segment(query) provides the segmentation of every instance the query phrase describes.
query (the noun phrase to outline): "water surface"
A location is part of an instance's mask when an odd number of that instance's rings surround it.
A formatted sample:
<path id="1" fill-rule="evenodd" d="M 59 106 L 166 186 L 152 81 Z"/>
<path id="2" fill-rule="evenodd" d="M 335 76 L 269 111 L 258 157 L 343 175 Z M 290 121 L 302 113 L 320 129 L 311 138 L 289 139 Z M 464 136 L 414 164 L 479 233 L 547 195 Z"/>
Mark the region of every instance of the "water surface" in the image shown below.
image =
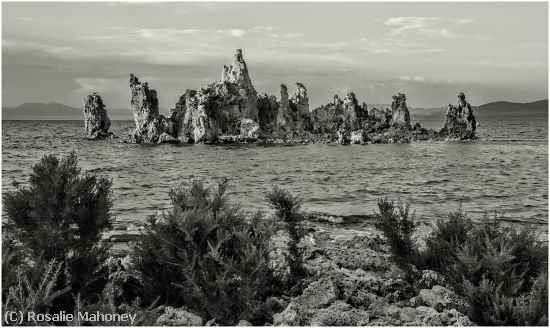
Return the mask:
<path id="1" fill-rule="evenodd" d="M 273 146 L 245 145 L 143 145 L 125 144 L 112 140 L 90 141 L 82 137 L 83 121 L 2 121 L 2 191 L 12 190 L 11 181 L 25 183 L 33 165 L 46 153 L 65 154 L 72 150 L 77 152 L 82 169 L 112 178 L 114 186 L 113 213 L 119 222 L 143 222 L 146 216 L 170 207 L 167 192 L 170 187 L 193 178 L 203 178 L 212 183 L 217 176 L 230 178 L 230 200 L 241 203 L 247 210 L 268 210 L 264 196 L 275 184 L 286 188 L 303 199 L 304 209 L 336 216 L 369 215 L 374 213 L 378 198 L 387 197 L 410 202 L 419 220 L 429 222 L 445 217 L 462 203 L 463 208 L 477 219 L 485 213 L 503 212 L 510 222 L 533 224 L 543 232 L 547 233 L 548 211 L 548 169 L 547 122 L 543 120 L 515 120 L 482 123 L 478 130 L 479 142 L 416 142 L 408 144 L 356 145 L 281 145 Z M 124 134 L 134 123 L 126 121 L 113 121 L 112 130 L 119 135 Z M 422 122 L 423 126 L 440 127 L 441 121 Z"/>

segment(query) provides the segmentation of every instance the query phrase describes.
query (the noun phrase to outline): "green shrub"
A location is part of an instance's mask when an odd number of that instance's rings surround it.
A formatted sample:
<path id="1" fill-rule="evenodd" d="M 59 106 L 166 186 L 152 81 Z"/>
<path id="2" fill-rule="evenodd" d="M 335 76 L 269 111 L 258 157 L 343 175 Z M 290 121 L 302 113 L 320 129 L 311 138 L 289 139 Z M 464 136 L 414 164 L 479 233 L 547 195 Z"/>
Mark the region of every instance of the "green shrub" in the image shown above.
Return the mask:
<path id="1" fill-rule="evenodd" d="M 305 248 L 299 245 L 306 233 L 300 223 L 304 218 L 300 212 L 301 201 L 297 198 L 291 195 L 288 191 L 278 188 L 276 185 L 271 192 L 266 197 L 271 207 L 276 211 L 276 215 L 283 224 L 284 228 L 287 233 L 289 238 L 287 244 L 287 254 L 285 254 L 285 258 L 290 270 L 290 279 L 289 283 L 293 285 L 300 281 L 304 276 L 305 272 L 303 265 L 303 257 Z"/>
<path id="2" fill-rule="evenodd" d="M 378 200 L 379 213 L 376 218 L 375 227 L 381 231 L 389 244 L 392 255 L 397 265 L 406 267 L 416 259 L 418 252 L 417 248 L 413 239 L 413 234 L 417 225 L 414 221 L 414 213 L 410 215 L 410 208 L 409 204 L 404 205 L 400 200 L 396 204 L 387 200 L 387 198 Z"/>
<path id="3" fill-rule="evenodd" d="M 34 167 L 27 186 L 19 187 L 15 192 L 9 192 L 4 195 L 3 209 L 8 221 L 5 229 L 9 230 L 13 239 L 21 243 L 23 247 L 29 251 L 29 255 L 33 260 L 40 259 L 46 261 L 54 260 L 66 262 L 67 267 L 60 279 L 66 281 L 70 280 L 73 292 L 82 293 L 87 297 L 93 297 L 102 287 L 105 282 L 98 273 L 97 269 L 107 256 L 107 247 L 99 243 L 102 232 L 111 227 L 112 220 L 110 215 L 111 199 L 111 181 L 88 174 L 81 174 L 75 152 L 63 158 L 59 159 L 53 155 L 46 155 Z"/>
<path id="4" fill-rule="evenodd" d="M 228 204 L 225 194 L 226 181 L 222 180 L 214 192 L 197 180 L 169 191 L 173 209 L 156 218 L 150 218 L 144 234 L 134 250 L 133 260 L 136 270 L 141 274 L 144 287 L 144 301 L 150 302 L 153 297 L 160 296 L 160 303 L 177 307 L 184 306 L 198 313 L 205 318 L 214 318 L 221 324 L 231 325 L 243 320 L 260 323 L 265 322 L 264 300 L 269 287 L 268 247 L 272 232 L 270 224 L 257 215 L 249 217 L 237 206 Z"/>

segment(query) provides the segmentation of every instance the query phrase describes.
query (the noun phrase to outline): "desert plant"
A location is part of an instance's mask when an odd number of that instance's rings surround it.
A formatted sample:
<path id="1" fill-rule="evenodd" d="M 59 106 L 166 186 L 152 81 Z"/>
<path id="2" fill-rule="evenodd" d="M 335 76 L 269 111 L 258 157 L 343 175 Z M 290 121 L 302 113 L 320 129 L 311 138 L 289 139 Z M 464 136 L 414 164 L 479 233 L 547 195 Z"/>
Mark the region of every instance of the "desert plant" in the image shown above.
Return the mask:
<path id="1" fill-rule="evenodd" d="M 52 260 L 42 265 L 36 265 L 33 269 L 35 273 L 39 273 L 39 279 L 33 279 L 29 272 L 24 272 L 20 266 L 17 270 L 17 279 L 16 283 L 9 287 L 6 295 L 3 295 L 2 305 L 3 313 L 10 312 L 18 314 L 17 321 L 8 323 L 20 325 L 28 325 L 51 324 L 47 322 L 34 321 L 31 313 L 40 314 L 47 313 L 52 306 L 53 301 L 59 296 L 68 292 L 70 287 L 59 288 L 59 278 L 63 267 L 63 263 Z"/>
<path id="2" fill-rule="evenodd" d="M 135 265 L 135 270 L 140 273 L 144 289 L 143 295 L 150 301 L 152 297 L 160 296 L 160 303 L 177 307 L 185 306 L 207 318 L 215 318 L 219 323 L 231 325 L 242 319 L 254 322 L 265 322 L 263 306 L 268 286 L 270 271 L 268 265 L 268 249 L 272 231 L 268 223 L 259 215 L 248 216 L 236 205 L 229 204 L 225 198 L 226 181 L 222 180 L 214 192 L 199 181 L 187 183 L 170 191 L 173 209 L 157 217 L 150 218 L 144 234 L 134 249 L 133 261 Z"/>
<path id="3" fill-rule="evenodd" d="M 437 221 L 431 233 L 425 240 L 426 248 L 420 253 L 416 263 L 419 268 L 426 268 L 440 272 L 445 271 L 449 266 L 455 262 L 456 258 L 456 252 L 460 246 L 466 242 L 469 234 L 473 227 L 473 222 L 462 210 L 462 205 L 457 210 L 450 213 L 447 220 L 437 220 Z"/>
<path id="4" fill-rule="evenodd" d="M 300 224 L 304 216 L 300 213 L 301 203 L 300 199 L 290 194 L 290 192 L 275 186 L 271 192 L 265 197 L 269 203 L 270 207 L 274 209 L 278 218 L 283 224 L 284 230 L 288 233 L 287 250 L 287 254 L 285 254 L 285 258 L 290 270 L 290 284 L 294 284 L 301 280 L 305 275 L 305 271 L 303 265 L 303 259 L 305 248 L 299 244 L 305 235 L 305 230 Z"/>
<path id="5" fill-rule="evenodd" d="M 417 225 L 414 220 L 414 213 L 410 214 L 410 204 L 405 205 L 399 200 L 396 204 L 387 200 L 387 198 L 378 200 L 379 212 L 376 219 L 375 227 L 381 231 L 389 244 L 392 255 L 397 265 L 405 267 L 414 262 L 418 252 L 418 250 L 413 239 L 413 234 Z"/>
<path id="6" fill-rule="evenodd" d="M 96 269 L 107 256 L 106 246 L 100 243 L 101 233 L 111 227 L 112 220 L 110 215 L 111 199 L 111 181 L 85 173 L 81 174 L 76 155 L 73 151 L 67 156 L 60 159 L 53 155 L 46 155 L 33 167 L 28 186 L 20 186 L 16 191 L 5 193 L 4 198 L 3 209 L 8 222 L 5 228 L 10 230 L 13 239 L 19 242 L 30 252 L 30 256 L 35 259 L 39 258 L 46 261 L 55 260 L 65 262 L 67 267 L 65 277 L 61 280 L 70 280 L 72 290 L 91 297 L 101 290 L 104 281 Z"/>

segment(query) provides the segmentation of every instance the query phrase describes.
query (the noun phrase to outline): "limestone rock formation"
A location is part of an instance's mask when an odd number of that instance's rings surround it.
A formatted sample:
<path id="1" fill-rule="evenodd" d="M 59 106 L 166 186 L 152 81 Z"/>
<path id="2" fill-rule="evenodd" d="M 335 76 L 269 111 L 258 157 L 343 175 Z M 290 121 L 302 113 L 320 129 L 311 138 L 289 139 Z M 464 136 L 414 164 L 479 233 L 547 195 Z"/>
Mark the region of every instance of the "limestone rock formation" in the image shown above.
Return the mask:
<path id="1" fill-rule="evenodd" d="M 258 95 L 257 103 L 258 113 L 258 122 L 262 130 L 267 131 L 272 131 L 276 127 L 277 121 L 277 116 L 279 108 L 279 103 L 274 95 L 269 96 L 266 94 Z"/>
<path id="2" fill-rule="evenodd" d="M 307 90 L 305 86 L 300 82 L 296 82 L 296 91 L 289 99 L 290 106 L 294 120 L 296 130 L 310 130 L 312 126 L 310 117 L 309 104 L 309 100 L 307 94 Z"/>
<path id="3" fill-rule="evenodd" d="M 91 139 L 103 139 L 113 134 L 109 132 L 109 130 L 111 123 L 108 117 L 106 109 L 101 97 L 96 93 L 92 93 L 85 98 L 84 103 L 84 111 L 83 109 L 85 125 L 85 137 Z"/>
<path id="4" fill-rule="evenodd" d="M 130 74 L 130 82 L 129 80 L 132 95 L 131 96 L 131 105 L 133 109 L 134 118 L 136 125 L 136 130 L 141 132 L 146 130 L 149 124 L 159 116 L 157 92 L 153 89 L 149 89 L 148 82 L 141 83 L 136 75 Z"/>
<path id="5" fill-rule="evenodd" d="M 342 129 L 353 131 L 361 128 L 363 122 L 368 116 L 366 105 L 359 105 L 357 100 L 355 94 L 350 92 L 346 96 L 342 101 L 336 94 L 332 103 L 327 104 L 315 109 L 312 113 L 313 129 L 314 133 L 336 133 Z"/>
<path id="6" fill-rule="evenodd" d="M 241 49 L 236 49 L 234 56 L 234 63 L 228 67 L 224 65 L 222 76 L 222 83 L 227 82 L 234 85 L 240 97 L 239 109 L 240 113 L 246 118 L 250 118 L 256 120 L 258 119 L 257 100 L 257 93 L 252 84 L 251 78 L 250 78 L 246 62 L 245 63 Z"/>
<path id="7" fill-rule="evenodd" d="M 216 81 L 197 91 L 189 90 L 180 98 L 171 112 L 170 119 L 173 123 L 174 134 L 180 141 L 198 143 L 202 142 L 209 143 L 216 142 L 220 136 L 237 136 L 241 135 L 240 122 L 244 119 L 249 119 L 258 122 L 258 96 L 252 84 L 241 50 L 237 48 L 233 65 L 223 67 L 222 81 Z"/>
<path id="8" fill-rule="evenodd" d="M 294 129 L 294 118 L 291 111 L 287 87 L 283 84 L 281 84 L 280 89 L 280 103 L 277 116 L 277 127 L 281 128 L 281 129 L 289 131 Z"/>
<path id="9" fill-rule="evenodd" d="M 363 106 L 359 106 L 358 101 L 354 93 L 350 92 L 346 96 L 343 101 L 343 120 L 346 127 L 353 131 L 358 129 L 361 127 L 363 119 L 369 114 L 366 111 L 366 104 L 363 104 Z"/>
<path id="10" fill-rule="evenodd" d="M 391 106 L 392 114 L 391 125 L 397 125 L 405 127 L 410 128 L 410 116 L 409 111 L 406 104 L 406 98 L 405 94 L 398 93 L 392 97 L 393 101 Z"/>
<path id="11" fill-rule="evenodd" d="M 131 104 L 133 111 L 136 128 L 130 138 L 131 142 L 138 143 L 145 141 L 148 142 L 174 142 L 174 133 L 173 122 L 162 115 L 159 114 L 157 92 L 153 89 L 149 89 L 148 82 L 140 83 L 136 75 L 130 74 Z M 162 138 L 160 138 L 164 134 L 168 134 Z M 168 139 L 168 136 L 173 137 Z"/>
<path id="12" fill-rule="evenodd" d="M 468 140 L 475 139 L 476 121 L 473 111 L 470 105 L 467 101 L 464 93 L 460 93 L 458 96 L 458 106 L 456 107 L 450 104 L 448 105 L 448 109 L 446 115 L 446 122 L 444 127 L 441 132 L 450 138 L 464 140 Z"/>
<path id="13" fill-rule="evenodd" d="M 300 116 L 305 117 L 309 117 L 309 100 L 307 94 L 307 90 L 305 86 L 300 82 L 296 82 L 296 91 L 289 99 L 292 109 Z"/>
<path id="14" fill-rule="evenodd" d="M 369 117 L 373 118 L 374 120 L 379 121 L 384 124 L 389 124 L 392 118 L 392 114 L 390 110 L 388 109 L 384 109 L 372 108 L 369 112 Z"/>

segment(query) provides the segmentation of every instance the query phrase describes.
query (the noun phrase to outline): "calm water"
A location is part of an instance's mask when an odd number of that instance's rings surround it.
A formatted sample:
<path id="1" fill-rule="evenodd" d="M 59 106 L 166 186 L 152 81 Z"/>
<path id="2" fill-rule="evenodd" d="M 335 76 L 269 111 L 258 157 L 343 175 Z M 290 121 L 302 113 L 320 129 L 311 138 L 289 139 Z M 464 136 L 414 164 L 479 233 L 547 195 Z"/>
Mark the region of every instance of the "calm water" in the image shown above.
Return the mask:
<path id="1" fill-rule="evenodd" d="M 444 217 L 461 203 L 464 209 L 476 218 L 485 213 L 504 212 L 511 222 L 527 222 L 535 224 L 542 232 L 547 233 L 548 211 L 548 156 L 547 119 L 482 122 L 477 134 L 482 140 L 474 142 L 428 142 L 363 146 L 317 145 L 273 146 L 243 145 L 220 146 L 198 145 L 139 145 L 123 144 L 113 140 L 91 141 L 82 138 L 83 121 L 2 121 L 2 191 L 12 190 L 11 181 L 25 182 L 33 164 L 46 153 L 64 154 L 74 149 L 77 153 L 83 169 L 112 178 L 114 185 L 114 214 L 120 222 L 143 222 L 145 217 L 169 206 L 167 190 L 179 182 L 198 176 L 212 182 L 215 177 L 228 177 L 230 181 L 230 198 L 251 210 L 266 210 L 265 194 L 275 185 L 285 187 L 302 198 L 306 210 L 341 216 L 373 214 L 379 197 L 401 198 L 413 206 L 419 219 L 427 222 Z M 133 122 L 114 121 L 112 129 L 119 136 L 132 127 Z M 424 126 L 441 128 L 442 122 L 421 122 Z"/>

